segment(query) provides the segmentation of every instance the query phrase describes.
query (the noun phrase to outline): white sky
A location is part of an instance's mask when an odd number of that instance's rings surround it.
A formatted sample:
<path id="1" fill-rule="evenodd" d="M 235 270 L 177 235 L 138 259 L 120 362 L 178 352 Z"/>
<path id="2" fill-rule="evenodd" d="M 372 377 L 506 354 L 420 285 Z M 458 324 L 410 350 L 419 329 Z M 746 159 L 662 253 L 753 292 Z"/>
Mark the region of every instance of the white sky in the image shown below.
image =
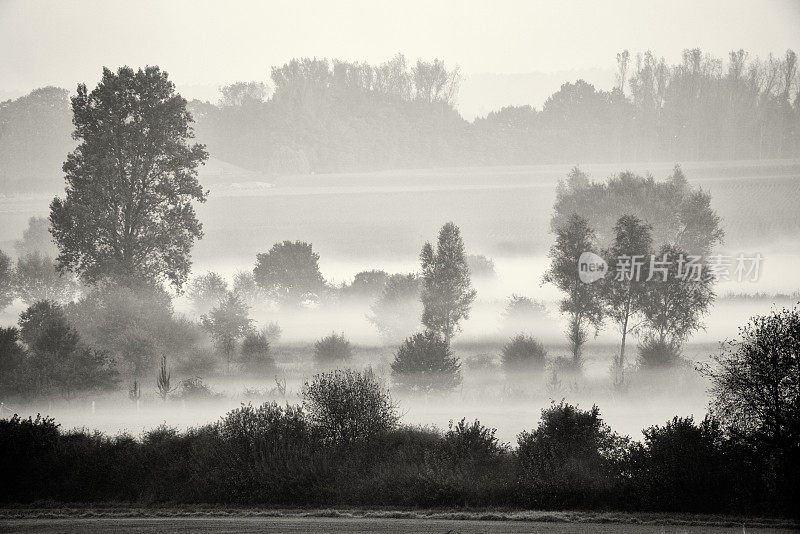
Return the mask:
<path id="1" fill-rule="evenodd" d="M 159 64 L 179 86 L 225 83 L 240 80 L 267 80 L 269 67 L 299 56 L 335 57 L 379 63 L 399 51 L 411 59 L 441 57 L 449 64 L 458 63 L 466 75 L 489 72 L 515 73 L 614 68 L 615 54 L 626 47 L 633 53 L 649 49 L 676 62 L 682 49 L 699 46 L 721 57 L 733 49 L 743 48 L 753 55 L 783 54 L 788 47 L 800 52 L 800 0 L 652 1 L 424 1 L 384 2 L 374 1 L 278 1 L 264 2 L 216 1 L 70 1 L 0 0 L 0 92 L 25 92 L 44 85 L 56 85 L 73 89 L 77 82 L 96 83 L 102 66 Z"/>

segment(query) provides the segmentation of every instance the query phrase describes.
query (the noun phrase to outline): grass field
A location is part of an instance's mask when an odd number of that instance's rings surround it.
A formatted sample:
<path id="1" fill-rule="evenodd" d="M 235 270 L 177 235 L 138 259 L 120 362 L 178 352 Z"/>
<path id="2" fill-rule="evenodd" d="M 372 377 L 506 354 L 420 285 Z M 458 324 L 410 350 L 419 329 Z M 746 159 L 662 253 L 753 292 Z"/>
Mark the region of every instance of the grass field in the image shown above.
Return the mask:
<path id="1" fill-rule="evenodd" d="M 775 533 L 793 532 L 797 525 L 792 521 L 660 514 L 588 513 L 577 512 L 435 511 L 322 510 L 318 511 L 262 510 L 232 508 L 175 510 L 154 508 L 142 509 L 95 509 L 78 508 L 74 509 L 44 509 L 0 510 L 0 531 L 25 533 L 140 532 L 171 533 L 175 532 L 244 533 L 302 532 L 341 533 L 381 532 L 386 533 L 485 533 L 489 534 L 534 533 L 546 534 L 631 533 L 657 534 L 686 533 Z"/>

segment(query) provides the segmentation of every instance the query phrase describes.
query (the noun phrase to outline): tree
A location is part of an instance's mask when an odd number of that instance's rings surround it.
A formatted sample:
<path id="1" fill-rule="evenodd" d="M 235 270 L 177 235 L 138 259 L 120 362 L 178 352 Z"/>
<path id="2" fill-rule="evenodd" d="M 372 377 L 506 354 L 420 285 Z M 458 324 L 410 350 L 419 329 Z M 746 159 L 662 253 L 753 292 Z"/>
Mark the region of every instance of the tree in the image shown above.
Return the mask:
<path id="1" fill-rule="evenodd" d="M 237 271 L 233 280 L 233 292 L 237 294 L 248 306 L 254 306 L 260 303 L 264 300 L 264 296 L 263 292 L 256 282 L 253 273 L 248 271 Z"/>
<path id="2" fill-rule="evenodd" d="M 390 342 L 401 340 L 410 333 L 416 332 L 420 325 L 420 317 L 422 313 L 422 305 L 420 301 L 421 282 L 416 274 L 410 273 L 408 274 L 394 274 L 389 277 L 383 290 L 377 300 L 370 308 L 371 312 L 368 319 L 377 329 L 384 340 Z"/>
<path id="3" fill-rule="evenodd" d="M 589 411 L 561 402 L 543 410 L 538 428 L 531 432 L 522 432 L 518 438 L 517 452 L 520 469 L 521 487 L 533 496 L 533 504 L 564 508 L 578 504 L 569 500 L 581 497 L 581 502 L 602 502 L 602 497 L 613 489 L 618 466 L 623 458 L 627 440 L 618 436 L 602 419 L 596 405 Z M 544 503 L 536 499 L 548 499 Z"/>
<path id="4" fill-rule="evenodd" d="M 362 301 L 371 302 L 381 295 L 389 279 L 389 274 L 382 270 L 373 270 L 369 271 L 363 271 L 356 274 L 352 283 L 342 287 L 341 292 L 342 300 L 349 301 Z"/>
<path id="5" fill-rule="evenodd" d="M 187 295 L 196 311 L 202 314 L 206 313 L 228 295 L 228 284 L 217 272 L 209 272 L 193 279 L 188 288 Z"/>
<path id="6" fill-rule="evenodd" d="M 257 254 L 257 263 L 253 272 L 257 284 L 266 291 L 281 304 L 292 307 L 296 307 L 306 300 L 317 298 L 325 288 L 325 282 L 320 272 L 318 263 L 319 255 L 314 252 L 311 244 L 299 241 L 293 242 L 287 240 L 281 243 L 275 243 L 268 253 Z"/>
<path id="7" fill-rule="evenodd" d="M 460 362 L 453 354 L 448 343 L 436 333 L 431 331 L 416 334 L 405 340 L 399 348 L 391 365 L 393 380 L 399 387 L 414 391 L 421 391 L 427 393 L 438 390 L 447 391 L 455 388 L 461 383 Z"/>
<path id="8" fill-rule="evenodd" d="M 422 322 L 428 329 L 441 335 L 448 344 L 456 331 L 460 331 L 460 320 L 469 318 L 470 307 L 476 296 L 476 291 L 471 287 L 469 270 L 464 251 L 464 246 L 458 227 L 449 221 L 440 230 L 435 253 L 431 244 L 426 242 L 420 256 L 422 275 L 422 288 L 421 299 L 423 306 Z"/>
<path id="9" fill-rule="evenodd" d="M 72 301 L 78 289 L 78 285 L 73 275 L 68 272 L 59 273 L 51 257 L 42 254 L 38 252 L 32 252 L 18 258 L 14 274 L 14 284 L 17 294 L 22 301 L 29 305 L 41 300 L 47 300 L 61 304 L 65 304 Z"/>
<path id="10" fill-rule="evenodd" d="M 13 272 L 11 268 L 11 259 L 0 249 L 0 312 L 13 302 L 14 298 L 14 293 Z"/>
<path id="11" fill-rule="evenodd" d="M 50 222 L 46 217 L 34 216 L 29 219 L 27 228 L 23 232 L 22 238 L 16 241 L 14 246 L 20 257 L 28 254 L 37 253 L 48 256 L 52 258 L 56 257 L 58 253 L 58 249 L 53 241 L 50 231 Z"/>
<path id="12" fill-rule="evenodd" d="M 399 419 L 396 408 L 387 389 L 377 380 L 371 371 L 361 372 L 349 370 L 337 371 L 315 375 L 310 382 L 305 382 L 302 389 L 303 406 L 312 425 L 319 429 L 323 437 L 327 442 L 335 444 L 349 444 L 365 440 L 390 430 L 396 426 Z"/>
<path id="13" fill-rule="evenodd" d="M 202 237 L 202 227 L 196 217 L 192 201 L 203 202 L 207 198 L 197 179 L 197 169 L 208 157 L 203 145 L 187 143 L 193 137 L 192 118 L 186 109 L 186 101 L 177 94 L 166 73 L 155 67 L 137 70 L 122 66 L 116 74 L 104 67 L 102 80 L 91 93 L 80 83 L 77 95 L 72 98 L 74 137 L 80 144 L 68 157 L 63 167 L 67 184 L 65 199 L 55 197 L 51 204 L 50 221 L 53 235 L 60 252 L 57 258 L 59 269 L 76 272 L 87 282 L 93 283 L 106 276 L 129 280 L 167 280 L 178 290 L 187 279 L 191 264 L 190 253 L 194 240 Z"/>
<path id="14" fill-rule="evenodd" d="M 248 316 L 248 307 L 237 295 L 231 292 L 214 307 L 207 315 L 203 315 L 201 319 L 203 326 L 209 333 L 220 351 L 226 358 L 228 373 L 230 370 L 230 365 L 235 352 L 237 341 L 252 331 L 252 321 Z"/>
<path id="15" fill-rule="evenodd" d="M 240 364 L 245 371 L 262 375 L 269 375 L 274 373 L 277 369 L 274 358 L 273 358 L 269 341 L 265 332 L 251 332 L 246 335 L 242 342 L 240 350 Z"/>
<path id="16" fill-rule="evenodd" d="M 105 352 L 88 347 L 83 344 L 76 330 L 69 324 L 62 308 L 56 304 L 46 301 L 41 301 L 31 306 L 19 316 L 20 338 L 26 345 L 29 353 L 25 366 L 30 378 L 26 380 L 32 393 L 48 394 L 55 389 L 68 399 L 81 392 L 110 389 L 117 384 L 117 374 L 112 361 Z"/>
<path id="17" fill-rule="evenodd" d="M 220 88 L 222 95 L 220 102 L 221 106 L 229 106 L 240 107 L 263 103 L 268 96 L 269 90 L 267 86 L 262 82 L 237 82 Z"/>
<path id="18" fill-rule="evenodd" d="M 570 344 L 574 368 L 579 369 L 581 364 L 582 348 L 587 338 L 586 327 L 592 327 L 597 331 L 603 323 L 604 309 L 600 298 L 601 286 L 600 282 L 585 282 L 581 279 L 579 261 L 582 254 L 594 251 L 596 246 L 594 231 L 589 225 L 586 219 L 578 215 L 572 215 L 565 224 L 556 229 L 556 242 L 550 249 L 551 266 L 543 278 L 543 282 L 552 283 L 567 294 L 560 302 L 560 311 L 569 315 L 567 334 Z"/>
<path id="19" fill-rule="evenodd" d="M 673 245 L 663 245 L 654 258 L 654 266 L 658 262 L 663 270 L 658 273 L 650 271 L 640 305 L 643 322 L 644 341 L 640 350 L 640 365 L 647 367 L 667 367 L 674 364 L 680 352 L 681 345 L 692 333 L 703 327 L 701 319 L 714 300 L 713 279 L 708 275 L 701 272 L 692 273 L 687 265 L 691 259 L 688 254 Z"/>
<path id="20" fill-rule="evenodd" d="M 711 413 L 735 436 L 753 445 L 759 453 L 768 460 L 781 484 L 779 491 L 788 491 L 797 494 L 796 484 L 800 469 L 800 360 L 800 309 L 794 307 L 790 309 L 772 310 L 769 314 L 752 317 L 749 323 L 739 329 L 739 340 L 727 342 L 720 353 L 712 355 L 712 364 L 702 366 L 701 371 L 711 380 Z"/>
<path id="21" fill-rule="evenodd" d="M 24 367 L 26 352 L 19 342 L 19 331 L 16 327 L 0 328 L 0 395 L 6 398 L 12 395 L 17 394 L 24 393 L 26 389 Z"/>
<path id="22" fill-rule="evenodd" d="M 606 306 L 606 314 L 619 328 L 622 336 L 619 355 L 613 360 L 612 369 L 615 388 L 621 389 L 625 383 L 625 352 L 627 335 L 635 330 L 640 324 L 632 324 L 631 318 L 639 316 L 642 312 L 644 303 L 648 297 L 646 289 L 650 256 L 652 248 L 651 227 L 636 217 L 629 215 L 623 215 L 614 227 L 615 235 L 614 243 L 605 255 L 609 260 L 609 276 L 600 281 L 603 300 Z"/>

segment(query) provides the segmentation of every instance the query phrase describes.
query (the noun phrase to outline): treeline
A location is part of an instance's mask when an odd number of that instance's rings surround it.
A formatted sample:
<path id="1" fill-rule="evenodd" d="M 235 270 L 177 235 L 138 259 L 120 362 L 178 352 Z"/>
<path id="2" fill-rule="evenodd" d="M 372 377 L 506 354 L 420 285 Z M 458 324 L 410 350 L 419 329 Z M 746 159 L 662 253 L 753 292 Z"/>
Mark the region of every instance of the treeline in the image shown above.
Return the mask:
<path id="1" fill-rule="evenodd" d="M 448 69 L 442 60 L 409 62 L 401 54 L 380 65 L 324 59 L 295 59 L 271 71 L 270 82 L 242 82 L 221 88 L 222 97 L 218 103 L 191 101 L 197 137 L 215 157 L 239 166 L 268 174 L 316 173 L 442 166 L 594 162 L 720 160 L 786 158 L 800 156 L 800 102 L 796 53 L 790 50 L 782 57 L 751 58 L 742 50 L 731 52 L 726 61 L 694 49 L 685 51 L 679 64 L 670 65 L 649 51 L 634 58 L 626 51 L 617 56 L 617 84 L 610 90 L 598 89 L 582 80 L 566 83 L 538 109 L 531 106 L 508 106 L 468 123 L 455 109 L 461 76 L 457 67 Z M 0 103 L 0 183 L 5 191 L 29 191 L 54 188 L 66 153 L 72 149 L 67 91 L 45 87 L 17 100 Z"/>
<path id="2" fill-rule="evenodd" d="M 447 506 L 564 509 L 602 509 L 751 514 L 795 514 L 797 458 L 781 465 L 794 471 L 776 471 L 770 456 L 743 440 L 730 437 L 714 419 L 673 418 L 664 425 L 645 429 L 641 444 L 616 433 L 602 420 L 598 407 L 586 410 L 561 402 L 544 409 L 537 427 L 519 434 L 515 446 L 499 442 L 493 429 L 463 419 L 443 432 L 436 429 L 397 425 L 397 408 L 370 373 L 336 372 L 319 375 L 303 386 L 303 405 L 282 407 L 272 402 L 256 407 L 247 404 L 227 414 L 219 422 L 183 431 L 161 425 L 137 440 L 127 435 L 109 437 L 84 430 L 63 431 L 48 418 L 0 420 L 0 460 L 5 482 L 0 488 L 0 503 L 41 501 L 78 502 L 215 503 L 329 506 L 338 505 L 424 507 Z"/>

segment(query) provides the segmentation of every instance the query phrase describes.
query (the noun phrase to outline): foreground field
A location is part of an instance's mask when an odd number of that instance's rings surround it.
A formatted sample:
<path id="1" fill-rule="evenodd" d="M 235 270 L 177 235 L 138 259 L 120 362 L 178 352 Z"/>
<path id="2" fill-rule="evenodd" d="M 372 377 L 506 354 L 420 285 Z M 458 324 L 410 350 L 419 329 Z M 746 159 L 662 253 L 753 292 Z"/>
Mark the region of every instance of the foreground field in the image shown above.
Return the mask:
<path id="1" fill-rule="evenodd" d="M 494 534 L 517 533 L 562 534 L 595 533 L 773 533 L 794 532 L 798 525 L 790 521 L 779 520 L 726 518 L 713 516 L 645 515 L 542 512 L 483 512 L 337 511 L 330 510 L 303 512 L 272 510 L 213 509 L 186 510 L 144 509 L 96 509 L 29 509 L 0 511 L 0 531 L 27 533 L 132 532 L 171 533 L 175 532 L 244 533 L 302 532 L 343 533 L 377 532 L 386 533 L 489 533 Z"/>

